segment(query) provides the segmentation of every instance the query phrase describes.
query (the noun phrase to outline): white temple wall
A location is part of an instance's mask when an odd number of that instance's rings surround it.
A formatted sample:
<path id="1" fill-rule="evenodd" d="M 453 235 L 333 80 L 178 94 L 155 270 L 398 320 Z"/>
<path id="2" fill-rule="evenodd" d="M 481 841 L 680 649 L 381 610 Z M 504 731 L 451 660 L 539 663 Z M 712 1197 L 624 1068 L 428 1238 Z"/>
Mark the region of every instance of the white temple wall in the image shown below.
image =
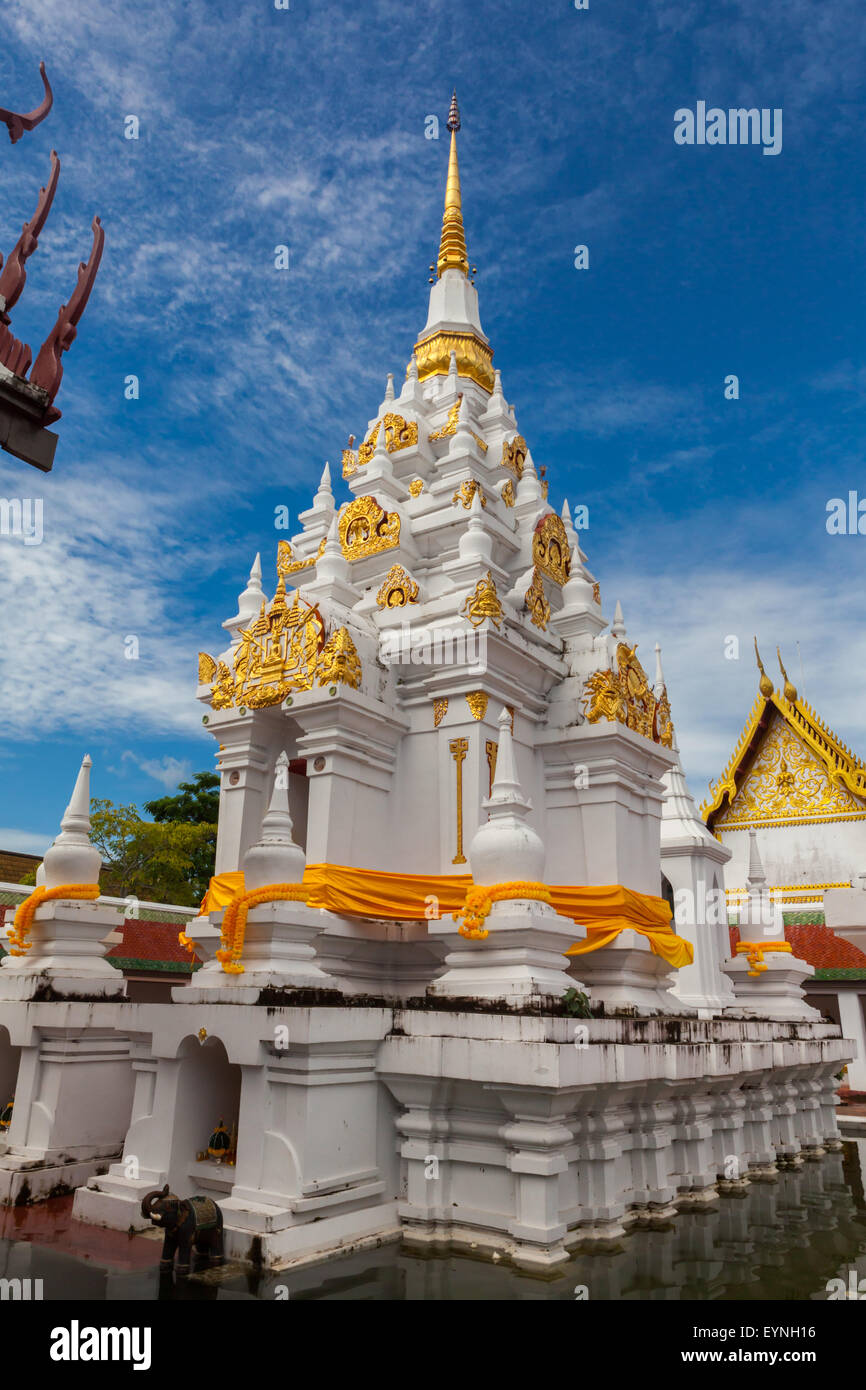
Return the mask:
<path id="1" fill-rule="evenodd" d="M 770 886 L 847 882 L 866 867 L 866 821 L 849 821 L 763 827 L 757 826 L 758 848 Z M 729 889 L 744 889 L 748 873 L 749 851 L 749 829 L 729 830 L 720 828 L 721 842 L 732 849 L 732 857 L 725 870 L 725 886 Z"/>

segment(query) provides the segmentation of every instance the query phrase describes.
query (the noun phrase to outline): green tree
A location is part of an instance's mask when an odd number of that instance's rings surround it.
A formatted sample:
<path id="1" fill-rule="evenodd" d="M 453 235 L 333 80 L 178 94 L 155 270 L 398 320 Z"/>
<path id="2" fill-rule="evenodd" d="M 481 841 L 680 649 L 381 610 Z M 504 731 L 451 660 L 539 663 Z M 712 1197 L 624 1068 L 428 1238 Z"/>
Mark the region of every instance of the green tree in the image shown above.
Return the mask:
<path id="1" fill-rule="evenodd" d="M 214 872 L 217 824 L 219 811 L 219 775 L 213 772 L 197 772 L 190 781 L 180 783 L 176 794 L 159 798 L 145 803 L 145 810 L 159 823 L 187 823 L 211 828 L 192 853 L 193 868 L 190 881 L 199 902 L 207 890 L 210 879 Z"/>
<path id="2" fill-rule="evenodd" d="M 130 894 L 146 900 L 197 906 L 208 884 L 199 881 L 196 865 L 214 832 L 210 824 L 172 821 L 159 822 L 142 820 L 136 805 L 116 806 L 111 801 L 94 798 L 91 802 L 91 839 L 102 855 L 104 867 L 101 877 L 103 892 L 110 896 L 125 897 Z"/>

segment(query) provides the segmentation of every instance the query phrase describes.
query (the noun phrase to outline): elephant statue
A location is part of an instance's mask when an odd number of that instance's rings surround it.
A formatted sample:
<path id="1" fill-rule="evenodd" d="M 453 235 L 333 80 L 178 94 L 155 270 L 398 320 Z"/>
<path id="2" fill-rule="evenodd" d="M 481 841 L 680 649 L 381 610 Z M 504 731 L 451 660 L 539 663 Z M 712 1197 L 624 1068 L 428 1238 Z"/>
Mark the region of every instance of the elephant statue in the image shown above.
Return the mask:
<path id="1" fill-rule="evenodd" d="M 177 1269 L 178 1275 L 187 1275 L 190 1270 L 191 1250 L 208 1255 L 211 1265 L 223 1264 L 223 1217 L 219 1206 L 208 1197 L 199 1194 L 183 1200 L 171 1193 L 167 1183 L 162 1190 L 154 1190 L 144 1195 L 141 1204 L 142 1215 L 164 1230 L 165 1234 L 160 1265 L 160 1271 L 172 1270 L 175 1254 L 179 1254 Z"/>

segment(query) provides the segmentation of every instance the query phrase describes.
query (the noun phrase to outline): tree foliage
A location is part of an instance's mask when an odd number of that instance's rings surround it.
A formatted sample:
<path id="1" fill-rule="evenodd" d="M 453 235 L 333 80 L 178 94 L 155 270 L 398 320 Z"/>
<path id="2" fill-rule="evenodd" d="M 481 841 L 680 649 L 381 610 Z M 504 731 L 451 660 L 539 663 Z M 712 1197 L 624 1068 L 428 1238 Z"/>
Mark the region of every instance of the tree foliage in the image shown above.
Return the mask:
<path id="1" fill-rule="evenodd" d="M 101 853 L 104 866 L 101 877 L 103 892 L 110 896 L 126 897 L 132 895 L 147 900 L 196 906 L 206 890 L 212 867 L 202 882 L 201 864 L 212 863 L 216 828 L 208 821 L 194 822 L 174 820 L 156 821 L 143 820 L 136 805 L 116 805 L 108 800 L 94 798 L 91 802 L 91 840 Z"/>

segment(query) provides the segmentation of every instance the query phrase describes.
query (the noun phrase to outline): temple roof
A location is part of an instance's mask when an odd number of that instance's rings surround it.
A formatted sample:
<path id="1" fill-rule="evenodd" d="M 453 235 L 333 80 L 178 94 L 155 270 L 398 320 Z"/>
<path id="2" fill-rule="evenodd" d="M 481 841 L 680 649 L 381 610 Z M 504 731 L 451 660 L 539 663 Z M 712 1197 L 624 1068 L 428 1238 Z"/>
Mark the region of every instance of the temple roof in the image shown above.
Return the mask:
<path id="1" fill-rule="evenodd" d="M 866 766 L 798 695 L 779 660 L 785 682 L 782 690 L 776 689 L 765 671 L 755 646 L 761 676 L 758 695 L 739 740 L 718 782 L 710 784 L 710 794 L 701 809 L 709 828 L 745 828 L 749 825 L 862 816 L 866 811 Z"/>
<path id="2" fill-rule="evenodd" d="M 825 923 L 823 913 L 787 912 L 783 915 L 786 940 L 791 944 L 794 955 L 815 967 L 815 980 L 847 979 L 858 980 L 866 979 L 866 954 L 853 944 L 836 935 Z M 732 956 L 740 939 L 739 926 L 731 925 L 729 931 Z"/>

